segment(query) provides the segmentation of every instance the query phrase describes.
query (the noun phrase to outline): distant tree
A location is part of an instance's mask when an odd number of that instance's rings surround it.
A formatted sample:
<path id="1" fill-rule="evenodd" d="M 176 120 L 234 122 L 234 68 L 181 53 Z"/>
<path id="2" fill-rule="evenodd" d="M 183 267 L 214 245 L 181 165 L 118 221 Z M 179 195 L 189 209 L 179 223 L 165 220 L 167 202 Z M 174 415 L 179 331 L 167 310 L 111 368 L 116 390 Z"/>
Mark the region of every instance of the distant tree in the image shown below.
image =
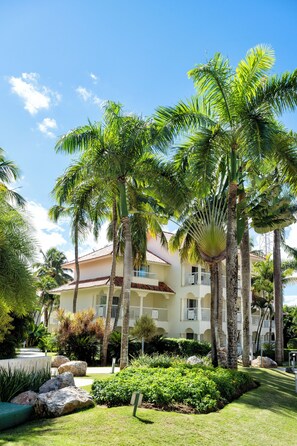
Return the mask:
<path id="1" fill-rule="evenodd" d="M 157 328 L 154 320 L 148 315 L 142 315 L 135 323 L 135 324 L 132 330 L 131 329 L 131 334 L 140 340 L 141 340 L 142 344 L 142 354 L 144 354 L 144 341 L 148 341 L 152 339 L 156 334 L 157 332 Z"/>

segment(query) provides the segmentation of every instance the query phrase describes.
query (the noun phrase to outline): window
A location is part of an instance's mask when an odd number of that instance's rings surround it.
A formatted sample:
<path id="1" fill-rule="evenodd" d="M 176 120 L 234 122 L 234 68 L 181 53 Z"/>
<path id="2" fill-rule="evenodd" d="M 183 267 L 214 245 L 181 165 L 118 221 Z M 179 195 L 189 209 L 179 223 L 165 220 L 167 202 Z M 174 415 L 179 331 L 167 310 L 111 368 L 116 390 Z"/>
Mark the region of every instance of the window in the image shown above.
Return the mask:
<path id="1" fill-rule="evenodd" d="M 135 269 L 134 274 L 137 277 L 148 277 L 149 273 L 149 265 L 144 265 L 144 264 L 139 267 Z"/>
<path id="2" fill-rule="evenodd" d="M 96 317 L 105 317 L 106 313 L 106 303 L 107 297 L 104 295 L 97 295 L 96 298 L 96 303 L 95 307 L 96 313 Z"/>
<path id="3" fill-rule="evenodd" d="M 186 335 L 186 339 L 188 339 L 193 340 L 194 338 L 194 333 L 187 332 Z"/>
<path id="4" fill-rule="evenodd" d="M 188 309 L 197 308 L 197 300 L 195 299 L 187 299 L 187 307 Z"/>

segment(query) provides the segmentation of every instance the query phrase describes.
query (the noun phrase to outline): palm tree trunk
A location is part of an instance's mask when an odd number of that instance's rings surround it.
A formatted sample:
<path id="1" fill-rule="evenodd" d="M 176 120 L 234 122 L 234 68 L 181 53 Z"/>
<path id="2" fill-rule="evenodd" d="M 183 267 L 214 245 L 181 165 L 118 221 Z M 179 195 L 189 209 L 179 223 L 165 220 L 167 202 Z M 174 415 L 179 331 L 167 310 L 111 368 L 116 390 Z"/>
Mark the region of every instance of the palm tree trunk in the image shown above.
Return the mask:
<path id="1" fill-rule="evenodd" d="M 79 286 L 80 276 L 80 268 L 78 258 L 78 227 L 76 223 L 74 231 L 74 238 L 75 258 L 76 278 L 73 299 L 73 313 L 76 313 L 77 309 L 78 290 Z"/>
<path id="2" fill-rule="evenodd" d="M 114 320 L 113 331 L 115 331 L 118 325 L 118 321 L 120 317 L 121 307 L 122 309 L 123 293 L 123 285 L 121 291 L 118 305 L 116 311 L 115 319 Z"/>
<path id="3" fill-rule="evenodd" d="M 243 318 L 242 325 L 243 337 L 243 341 L 242 362 L 244 367 L 248 367 L 250 363 L 249 359 L 250 347 L 250 330 L 251 308 L 250 296 L 251 290 L 251 283 L 250 260 L 250 251 L 249 234 L 248 223 L 246 220 L 245 227 L 243 236 L 240 247 L 241 255 L 241 267 L 242 289 L 242 310 Z"/>
<path id="4" fill-rule="evenodd" d="M 46 328 L 48 328 L 49 320 L 48 305 L 49 304 L 45 304 L 44 309 L 44 324 Z"/>
<path id="5" fill-rule="evenodd" d="M 210 268 L 210 272 L 211 292 L 211 352 L 212 364 L 215 368 L 218 366 L 217 343 L 217 278 L 218 272 L 217 263 L 209 264 Z"/>
<path id="6" fill-rule="evenodd" d="M 131 288 L 131 282 L 133 267 L 132 248 L 132 244 L 130 223 L 129 216 L 122 217 L 123 228 L 125 240 L 124 258 L 123 291 L 123 315 L 122 326 L 121 347 L 120 370 L 128 366 L 128 347 L 129 325 L 130 296 Z"/>
<path id="7" fill-rule="evenodd" d="M 276 229 L 274 232 L 273 264 L 274 286 L 274 295 L 275 317 L 275 335 L 276 339 L 275 348 L 275 358 L 276 362 L 280 365 L 282 364 L 284 359 L 283 332 L 283 300 L 282 289 L 281 266 L 281 254 L 280 249 L 281 237 L 280 230 Z"/>
<path id="8" fill-rule="evenodd" d="M 112 265 L 111 270 L 109 290 L 107 302 L 105 329 L 103 338 L 102 349 L 102 365 L 106 367 L 107 360 L 107 356 L 108 344 L 110 336 L 111 330 L 111 322 L 112 306 L 114 291 L 114 283 L 116 272 L 116 255 L 118 239 L 117 234 L 117 213 L 116 200 L 113 203 L 113 244 Z"/>
<path id="9" fill-rule="evenodd" d="M 258 334 L 256 346 L 256 350 L 259 351 L 260 347 L 260 342 L 261 336 L 263 325 L 265 318 L 266 314 L 266 310 L 262 310 L 261 312 L 261 316 L 259 321 L 258 330 Z"/>
<path id="10" fill-rule="evenodd" d="M 223 328 L 222 323 L 223 325 L 223 296 L 222 275 L 222 262 L 217 263 L 218 268 L 217 287 L 217 291 L 218 313 L 218 318 L 217 322 L 218 326 L 218 348 L 223 347 L 224 343 L 224 337 Z"/>
<path id="11" fill-rule="evenodd" d="M 238 262 L 237 239 L 237 183 L 234 179 L 229 185 L 228 198 L 228 207 L 227 238 L 226 261 L 226 279 L 227 309 L 227 322 L 228 344 L 228 367 L 232 369 L 237 369 L 237 307 L 238 285 Z"/>

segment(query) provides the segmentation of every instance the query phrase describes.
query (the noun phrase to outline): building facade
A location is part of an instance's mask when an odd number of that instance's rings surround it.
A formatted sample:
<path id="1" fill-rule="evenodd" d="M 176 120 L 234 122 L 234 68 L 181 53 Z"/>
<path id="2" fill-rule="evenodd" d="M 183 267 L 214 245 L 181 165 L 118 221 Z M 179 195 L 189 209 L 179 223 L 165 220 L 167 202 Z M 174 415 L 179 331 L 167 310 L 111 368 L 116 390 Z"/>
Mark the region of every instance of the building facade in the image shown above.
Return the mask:
<path id="1" fill-rule="evenodd" d="M 210 342 L 210 274 L 206 267 L 198 264 L 194 265 L 180 261 L 178 252 L 170 252 L 160 244 L 160 240 L 148 236 L 147 249 L 147 264 L 133 271 L 130 305 L 130 327 L 134 326 L 136 320 L 142 315 L 146 314 L 154 318 L 159 333 L 169 337 L 193 339 Z M 80 270 L 80 276 L 77 311 L 93 308 L 97 316 L 105 317 L 106 311 L 106 304 L 109 286 L 112 257 L 112 245 L 106 247 L 79 258 Z M 70 312 L 72 311 L 73 293 L 75 285 L 75 261 L 66 263 L 65 267 L 72 269 L 74 273 L 74 281 L 67 284 L 54 291 L 60 295 L 60 307 Z M 112 310 L 112 319 L 115 316 L 120 297 L 123 273 L 123 265 L 122 258 L 118 258 Z M 239 291 L 237 319 L 238 323 L 238 348 L 240 352 L 242 341 L 241 282 L 239 276 L 238 287 Z M 225 342 L 227 333 L 225 276 L 223 276 L 223 327 Z M 260 314 L 256 312 L 251 315 L 251 339 L 255 337 L 259 321 Z M 261 342 L 268 341 L 269 329 L 269 321 L 265 320 L 263 324 Z M 251 262 L 258 261 L 259 257 L 251 255 Z M 56 325 L 56 321 L 51 319 L 51 329 Z M 168 240 L 173 234 L 165 233 Z M 118 324 L 121 328 L 121 317 Z"/>

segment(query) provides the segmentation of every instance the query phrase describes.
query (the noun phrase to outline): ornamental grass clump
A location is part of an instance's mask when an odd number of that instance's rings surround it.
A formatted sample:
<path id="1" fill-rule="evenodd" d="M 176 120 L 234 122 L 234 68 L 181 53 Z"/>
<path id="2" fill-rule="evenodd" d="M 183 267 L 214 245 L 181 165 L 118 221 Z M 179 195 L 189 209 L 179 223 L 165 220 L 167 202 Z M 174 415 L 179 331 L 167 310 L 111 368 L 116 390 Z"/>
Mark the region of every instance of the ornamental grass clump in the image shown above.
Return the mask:
<path id="1" fill-rule="evenodd" d="M 143 395 L 143 402 L 165 410 L 190 411 L 197 413 L 206 413 L 217 410 L 255 385 L 249 375 L 239 372 L 222 369 L 214 369 L 203 366 L 190 366 L 186 364 L 177 364 L 168 368 L 152 367 L 129 367 L 110 379 L 95 381 L 92 386 L 92 393 L 95 400 L 99 404 L 105 404 L 109 407 L 129 404 L 131 396 L 134 391 L 140 391 Z"/>
<path id="2" fill-rule="evenodd" d="M 41 370 L 32 370 L 16 369 L 12 370 L 9 366 L 8 369 L 0 368 L 0 401 L 5 402 L 11 401 L 14 397 L 23 392 L 30 390 L 37 392 L 42 384 L 51 378 L 50 368 L 45 369 Z"/>

